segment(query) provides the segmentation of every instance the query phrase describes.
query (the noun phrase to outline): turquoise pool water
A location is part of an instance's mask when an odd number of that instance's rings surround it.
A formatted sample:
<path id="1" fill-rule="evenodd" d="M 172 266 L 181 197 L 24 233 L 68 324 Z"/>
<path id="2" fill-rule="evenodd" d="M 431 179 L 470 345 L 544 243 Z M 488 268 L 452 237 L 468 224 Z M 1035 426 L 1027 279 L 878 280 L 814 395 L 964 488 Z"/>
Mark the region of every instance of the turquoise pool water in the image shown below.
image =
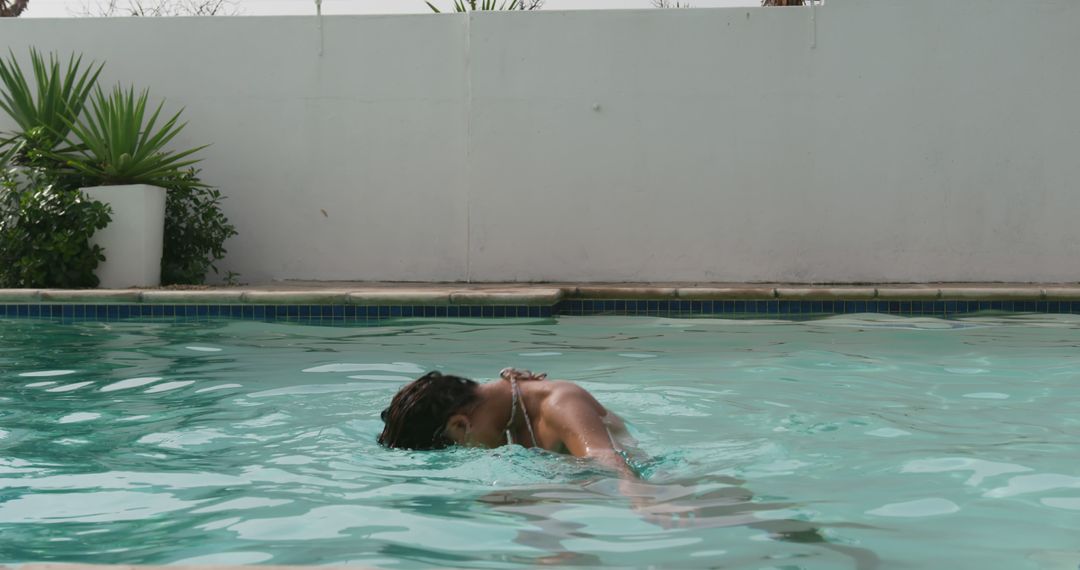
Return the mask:
<path id="1" fill-rule="evenodd" d="M 336 328 L 242 322 L 187 324 L 0 322 L 0 562 L 367 564 L 386 568 L 572 566 L 792 569 L 885 568 L 1076 569 L 1080 558 L 1080 318 L 1066 315 L 975 316 L 956 320 L 848 315 L 803 322 L 622 317 L 446 322 L 402 321 L 376 327 Z M 652 500 L 635 506 L 619 495 L 617 480 L 583 461 L 515 448 L 418 453 L 387 451 L 375 445 L 379 412 L 400 384 L 430 368 L 485 379 L 509 364 L 580 382 L 632 425 L 641 443 Z"/>

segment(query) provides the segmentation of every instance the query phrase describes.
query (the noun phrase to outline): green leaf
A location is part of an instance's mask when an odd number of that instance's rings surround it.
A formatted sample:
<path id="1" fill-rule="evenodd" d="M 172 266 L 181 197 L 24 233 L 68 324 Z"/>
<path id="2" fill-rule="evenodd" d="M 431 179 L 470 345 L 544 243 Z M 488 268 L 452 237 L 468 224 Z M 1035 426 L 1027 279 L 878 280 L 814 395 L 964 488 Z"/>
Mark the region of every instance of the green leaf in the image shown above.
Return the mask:
<path id="1" fill-rule="evenodd" d="M 108 92 L 97 90 L 90 101 L 90 112 L 84 117 L 70 124 L 71 137 L 63 151 L 55 151 L 51 155 L 98 184 L 148 184 L 165 187 L 186 168 L 197 163 L 199 159 L 189 158 L 195 153 L 205 148 L 205 145 L 179 151 L 168 150 L 167 146 L 187 125 L 179 121 L 182 111 L 176 113 L 159 125 L 164 102 L 160 103 L 148 114 L 149 91 L 143 90 L 136 96 L 134 88 L 124 89 L 118 85 Z"/>
<path id="2" fill-rule="evenodd" d="M 59 60 L 55 54 L 50 54 L 47 58 L 36 50 L 30 49 L 31 74 L 27 75 L 10 49 L 7 60 L 0 59 L 0 106 L 12 119 L 19 129 L 15 136 L 29 143 L 21 153 L 22 157 L 47 157 L 46 153 L 64 141 L 69 132 L 69 124 L 76 119 L 81 112 L 101 72 L 103 65 L 83 67 L 81 56 L 70 55 L 66 67 L 62 68 Z"/>
<path id="3" fill-rule="evenodd" d="M 91 287 L 98 283 L 93 273 L 101 259 L 93 247 L 89 245 L 89 239 L 97 229 L 105 227 L 109 220 L 108 210 L 102 204 L 84 199 L 77 189 L 58 187 L 53 174 L 44 169 L 30 167 L 15 181 L 9 171 L 0 173 L 0 224 L 0 286 L 13 287 Z M 6 191 L 19 197 L 15 200 L 3 195 Z M 18 223 L 5 223 L 15 219 Z"/>

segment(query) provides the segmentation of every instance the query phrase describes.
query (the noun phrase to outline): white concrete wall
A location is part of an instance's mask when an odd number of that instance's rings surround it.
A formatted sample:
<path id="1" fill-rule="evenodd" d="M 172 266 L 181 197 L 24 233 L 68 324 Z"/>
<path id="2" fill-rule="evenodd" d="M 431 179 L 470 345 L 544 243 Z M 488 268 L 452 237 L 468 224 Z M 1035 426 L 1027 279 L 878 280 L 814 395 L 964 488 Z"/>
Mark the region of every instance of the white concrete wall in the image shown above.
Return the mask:
<path id="1" fill-rule="evenodd" d="M 26 53 L 26 45 L 68 53 L 74 50 L 106 63 L 103 83 L 135 83 L 166 99 L 169 109 L 184 107 L 188 125 L 178 146 L 213 143 L 202 155 L 204 179 L 226 193 L 225 211 L 240 233 L 227 243 L 228 256 L 218 267 L 239 272 L 246 283 L 285 278 L 455 280 L 465 279 L 467 200 L 464 160 L 467 134 L 465 64 L 468 46 L 465 21 L 455 17 L 325 17 L 322 56 L 317 19 L 301 17 L 53 20 L 0 21 L 0 49 Z"/>
<path id="2" fill-rule="evenodd" d="M 572 12 L 325 18 L 322 57 L 316 18 L 0 21 L 0 47 L 74 50 L 105 61 L 107 80 L 135 81 L 187 109 L 186 143 L 214 142 L 205 153 L 205 177 L 228 194 L 227 212 L 241 231 L 223 265 L 251 281 L 286 278 L 387 280 L 884 281 L 960 280 L 1078 281 L 1080 248 L 1080 106 L 1080 3 L 1073 0 L 832 0 L 817 11 L 799 8 Z"/>

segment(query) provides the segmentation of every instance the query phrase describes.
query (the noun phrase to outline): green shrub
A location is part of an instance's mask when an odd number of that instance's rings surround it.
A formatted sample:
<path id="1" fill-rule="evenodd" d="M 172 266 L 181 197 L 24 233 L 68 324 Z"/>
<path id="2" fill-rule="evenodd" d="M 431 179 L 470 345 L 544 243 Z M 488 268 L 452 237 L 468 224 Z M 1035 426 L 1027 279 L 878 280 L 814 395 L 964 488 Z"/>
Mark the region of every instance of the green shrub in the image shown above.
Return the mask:
<path id="1" fill-rule="evenodd" d="M 220 204 L 223 198 L 219 190 L 205 185 L 198 179 L 198 171 L 192 169 L 184 173 L 167 186 L 166 201 L 166 212 L 161 281 L 163 285 L 203 283 L 209 270 L 217 271 L 214 262 L 224 257 L 226 251 L 223 246 L 228 238 L 238 234 L 221 211 Z"/>
<path id="2" fill-rule="evenodd" d="M 104 260 L 100 246 L 90 244 L 89 239 L 96 230 L 104 228 L 111 219 L 107 205 L 90 200 L 77 190 L 60 186 L 46 174 L 30 170 L 20 173 L 6 167 L 0 174 L 0 287 L 53 288 L 97 287 L 99 280 L 93 273 L 99 263 Z"/>

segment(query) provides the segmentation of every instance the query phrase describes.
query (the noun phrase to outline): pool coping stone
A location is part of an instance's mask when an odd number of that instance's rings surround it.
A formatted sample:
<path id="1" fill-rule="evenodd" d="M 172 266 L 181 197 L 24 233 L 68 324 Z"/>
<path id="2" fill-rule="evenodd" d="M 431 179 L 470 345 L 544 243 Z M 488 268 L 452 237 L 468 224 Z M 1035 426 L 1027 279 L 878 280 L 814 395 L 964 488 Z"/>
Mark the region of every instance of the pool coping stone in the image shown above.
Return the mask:
<path id="1" fill-rule="evenodd" d="M 452 291 L 448 290 L 436 289 L 432 290 L 424 289 L 374 289 L 372 290 L 354 291 L 347 294 L 348 302 L 353 305 L 385 305 L 404 304 L 421 306 L 444 305 L 450 304 Z"/>
<path id="2" fill-rule="evenodd" d="M 450 304 L 459 305 L 512 305 L 535 306 L 551 306 L 556 304 L 564 297 L 564 290 L 557 288 L 532 288 L 528 289 L 490 290 L 471 290 L 463 289 L 450 292 Z"/>
<path id="3" fill-rule="evenodd" d="M 135 303 L 141 303 L 143 291 L 134 289 L 40 289 L 40 302 L 47 303 L 93 303 L 97 304 L 116 303 L 130 304 Z"/>
<path id="4" fill-rule="evenodd" d="M 888 287 L 876 288 L 876 293 L 873 299 L 890 300 L 935 300 L 942 298 L 942 289 L 932 287 L 904 286 L 906 287 Z"/>
<path id="5" fill-rule="evenodd" d="M 0 302 L 5 302 L 9 303 L 13 302 L 17 303 L 40 302 L 41 298 L 39 289 L 0 289 Z"/>
<path id="6" fill-rule="evenodd" d="M 839 299 L 850 300 L 869 300 L 875 298 L 877 291 L 874 287 L 823 288 L 801 287 L 782 287 L 775 289 L 776 295 L 779 299 L 802 300 L 835 300 Z"/>
<path id="7" fill-rule="evenodd" d="M 280 304 L 295 305 L 343 305 L 349 303 L 349 291 L 341 290 L 308 291 L 303 290 L 295 291 L 281 291 L 247 290 L 241 294 L 241 304 L 261 304 L 276 305 Z"/>
<path id="8" fill-rule="evenodd" d="M 1080 287 L 1057 287 L 1044 289 L 1044 297 L 1048 300 L 1080 300 Z"/>
<path id="9" fill-rule="evenodd" d="M 244 302 L 243 297 L 245 291 L 225 289 L 212 289 L 208 290 L 193 290 L 189 291 L 169 290 L 148 290 L 141 292 L 140 303 L 149 304 L 240 304 Z"/>

